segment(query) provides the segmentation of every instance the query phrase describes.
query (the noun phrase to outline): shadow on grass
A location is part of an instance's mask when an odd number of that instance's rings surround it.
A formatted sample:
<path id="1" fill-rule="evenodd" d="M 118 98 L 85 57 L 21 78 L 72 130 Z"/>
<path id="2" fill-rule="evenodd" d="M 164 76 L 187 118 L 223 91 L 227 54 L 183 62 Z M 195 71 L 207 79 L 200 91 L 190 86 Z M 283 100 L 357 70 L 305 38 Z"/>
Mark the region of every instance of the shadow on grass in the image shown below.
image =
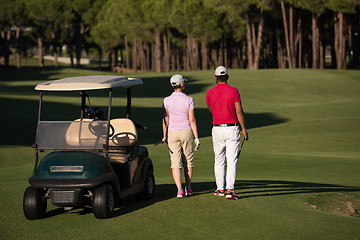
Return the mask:
<path id="1" fill-rule="evenodd" d="M 328 184 L 310 183 L 306 182 L 284 181 L 258 180 L 253 181 L 236 181 L 235 188 L 236 192 L 241 198 L 262 197 L 285 195 L 299 194 L 314 193 L 342 192 L 360 192 L 360 187 L 352 186 L 348 186 Z"/>
<path id="2" fill-rule="evenodd" d="M 38 102 L 34 100 L 28 100 L 5 98 L 0 97 L 0 101 L 4 107 L 4 113 L 8 118 L 0 118 L 0 126 L 3 126 L 2 134 L 7 138 L 0 138 L 0 145 L 30 146 L 34 143 L 35 137 L 37 120 Z M 140 144 L 151 144 L 160 141 L 162 137 L 162 127 L 161 123 L 162 117 L 161 101 L 159 107 L 132 107 L 132 119 L 136 122 L 149 128 L 145 131 L 140 129 L 138 131 Z M 42 120 L 57 121 L 69 121 L 80 117 L 80 109 L 77 105 L 62 103 L 56 103 L 47 101 L 43 103 Z M 247 128 L 250 129 L 280 124 L 289 121 L 273 113 L 246 113 Z M 195 113 L 198 127 L 198 131 L 200 138 L 211 136 L 212 118 L 208 110 L 204 108 L 197 108 Z M 125 107 L 116 106 L 112 108 L 112 118 L 124 117 L 126 113 Z M 100 109 L 105 110 L 106 108 L 101 107 Z"/>
<path id="3" fill-rule="evenodd" d="M 281 195 L 321 193 L 338 192 L 360 192 L 360 187 L 326 184 L 312 183 L 306 182 L 284 181 L 258 180 L 251 181 L 241 180 L 237 180 L 235 186 L 235 191 L 241 198 L 262 197 L 267 197 Z M 123 203 L 122 207 L 116 211 L 116 217 L 130 213 L 139 209 L 147 207 L 155 203 L 170 199 L 175 197 L 176 189 L 174 184 L 162 184 L 160 185 L 156 185 L 156 195 L 154 199 L 149 201 L 133 201 L 133 199 L 126 199 Z M 212 196 L 214 191 L 216 190 L 216 186 L 215 182 L 193 182 L 192 186 L 194 193 L 193 198 L 205 194 L 209 194 Z"/>
<path id="4" fill-rule="evenodd" d="M 37 81 L 42 82 L 48 80 L 53 80 L 57 78 L 62 70 L 68 67 L 54 67 L 48 66 L 43 68 L 33 67 L 24 67 L 19 71 L 15 69 L 9 69 L 3 72 L 0 82 L 1 89 L 0 96 L 0 101 L 2 104 L 4 117 L 0 119 L 0 125 L 6 138 L 0 139 L 0 145 L 30 146 L 34 143 L 36 130 L 39 93 L 33 89 L 36 86 L 24 84 L 22 85 L 14 84 L 7 84 L 19 81 Z M 164 98 L 172 93 L 172 89 L 169 83 L 169 76 L 142 77 L 144 85 L 133 87 L 132 96 L 137 99 L 146 98 L 152 98 L 156 99 L 151 107 L 132 107 L 132 119 L 139 124 L 147 126 L 148 130 L 144 131 L 138 130 L 140 144 L 151 144 L 159 141 L 162 137 L 162 127 L 161 123 L 163 114 L 162 106 L 162 102 Z M 42 108 L 42 120 L 59 121 L 72 120 L 80 117 L 80 104 L 81 100 L 79 92 L 46 92 L 44 95 L 44 100 Z M 289 121 L 274 113 L 266 112 L 262 113 L 245 113 L 248 129 L 280 124 Z M 212 120 L 212 116 L 207 108 L 200 108 L 196 107 L 195 112 L 198 128 L 200 138 L 211 136 Z M 126 90 L 121 88 L 116 88 L 113 93 L 114 99 L 113 98 L 112 118 L 125 117 L 126 108 L 125 110 L 126 103 L 125 98 L 126 94 Z M 205 91 L 215 85 L 213 80 L 205 83 L 196 78 L 190 76 L 185 92 L 191 96 L 197 93 L 204 93 L 202 100 L 205 105 Z M 107 104 L 108 91 L 89 91 L 93 106 L 98 106 L 107 115 L 107 108 L 103 103 Z M 53 98 L 59 96 L 64 97 L 64 102 L 60 102 L 48 101 L 49 97 Z M 121 104 L 123 107 L 115 106 L 115 104 Z M 144 102 L 144 106 L 148 106 L 148 103 Z M 73 99 L 78 97 L 78 102 Z"/>
<path id="5" fill-rule="evenodd" d="M 360 192 L 360 187 L 339 185 L 314 183 L 307 182 L 285 181 L 261 180 L 245 181 L 247 180 L 237 180 L 235 184 L 235 191 L 241 199 L 256 197 L 267 197 L 285 195 L 301 194 L 324 193 L 355 192 Z M 121 201 L 120 207 L 115 210 L 114 218 L 124 215 L 134 212 L 140 209 L 148 207 L 155 203 L 175 198 L 176 188 L 174 184 L 160 184 L 156 186 L 155 198 L 148 200 L 137 200 L 133 197 L 129 197 Z M 213 193 L 216 189 L 216 185 L 215 182 L 193 182 L 192 186 L 194 193 L 191 198 L 196 199 L 197 196 L 207 194 L 212 197 Z M 92 214 L 92 208 L 80 208 L 74 210 L 73 214 L 79 214 L 81 215 Z M 47 217 L 53 217 L 67 212 L 62 208 L 57 208 L 47 213 Z"/>

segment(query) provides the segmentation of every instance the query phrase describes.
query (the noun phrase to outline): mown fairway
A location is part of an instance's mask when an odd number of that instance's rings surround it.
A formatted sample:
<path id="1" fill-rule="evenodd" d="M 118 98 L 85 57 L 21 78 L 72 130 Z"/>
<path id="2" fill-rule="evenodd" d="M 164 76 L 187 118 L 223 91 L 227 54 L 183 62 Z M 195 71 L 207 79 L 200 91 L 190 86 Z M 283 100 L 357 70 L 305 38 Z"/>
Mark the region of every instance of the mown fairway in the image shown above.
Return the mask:
<path id="1" fill-rule="evenodd" d="M 105 72 L 64 68 L 25 68 L 21 70 L 9 70 L 0 72 L 1 131 L 0 148 L 0 239 L 245 239 L 360 239 L 360 71 L 312 70 L 230 70 L 230 84 L 239 88 L 246 114 L 248 131 L 251 140 L 245 143 L 239 159 L 236 191 L 243 199 L 235 201 L 213 196 L 215 188 L 213 169 L 213 157 L 211 137 L 211 116 L 206 109 L 205 94 L 215 83 L 212 71 L 182 72 L 189 80 L 186 93 L 194 98 L 201 145 L 200 151 L 196 155 L 193 183 L 194 197 L 181 200 L 175 198 L 176 189 L 171 176 L 168 153 L 165 145 L 153 146 L 161 137 L 161 108 L 163 98 L 172 92 L 168 80 L 171 74 L 165 73 L 130 74 L 143 79 L 145 85 L 133 88 L 133 119 L 139 123 L 148 126 L 148 131 L 139 130 L 141 144 L 147 146 L 155 167 L 156 198 L 148 202 L 126 199 L 111 220 L 97 220 L 89 209 L 77 209 L 66 212 L 48 203 L 48 218 L 35 221 L 27 221 L 22 212 L 22 198 L 32 172 L 35 158 L 30 144 L 34 142 L 39 94 L 32 89 L 37 83 L 65 77 L 83 75 L 110 74 Z M 44 98 L 50 103 L 45 106 L 51 119 L 78 118 L 80 98 L 55 94 Z M 117 91 L 114 101 L 116 115 L 122 114 L 125 105 L 124 92 Z M 103 107 L 107 103 L 105 98 L 93 96 L 91 104 Z"/>

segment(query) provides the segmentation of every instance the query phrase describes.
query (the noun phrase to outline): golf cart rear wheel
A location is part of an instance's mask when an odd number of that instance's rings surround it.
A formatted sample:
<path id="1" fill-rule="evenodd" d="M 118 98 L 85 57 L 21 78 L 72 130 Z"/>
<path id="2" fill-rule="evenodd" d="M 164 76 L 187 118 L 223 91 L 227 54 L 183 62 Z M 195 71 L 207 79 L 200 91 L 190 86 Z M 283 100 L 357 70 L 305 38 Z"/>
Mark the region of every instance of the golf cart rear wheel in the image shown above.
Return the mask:
<path id="1" fill-rule="evenodd" d="M 136 197 L 140 199 L 146 199 L 146 200 L 150 199 L 154 196 L 155 190 L 155 179 L 153 174 L 153 170 L 152 169 L 148 169 L 146 175 L 145 180 L 144 187 L 143 191 L 137 194 Z"/>
<path id="2" fill-rule="evenodd" d="M 113 187 L 109 184 L 107 184 L 98 187 L 94 189 L 93 194 L 93 199 L 92 204 L 93 208 L 93 212 L 96 218 L 100 219 L 104 219 L 109 218 L 113 215 L 114 211 L 115 199 Z"/>
<path id="3" fill-rule="evenodd" d="M 34 220 L 43 218 L 46 216 L 47 200 L 45 196 L 46 191 L 44 189 L 36 188 L 29 186 L 26 190 L 24 194 L 23 201 L 23 210 L 26 218 L 30 220 Z"/>

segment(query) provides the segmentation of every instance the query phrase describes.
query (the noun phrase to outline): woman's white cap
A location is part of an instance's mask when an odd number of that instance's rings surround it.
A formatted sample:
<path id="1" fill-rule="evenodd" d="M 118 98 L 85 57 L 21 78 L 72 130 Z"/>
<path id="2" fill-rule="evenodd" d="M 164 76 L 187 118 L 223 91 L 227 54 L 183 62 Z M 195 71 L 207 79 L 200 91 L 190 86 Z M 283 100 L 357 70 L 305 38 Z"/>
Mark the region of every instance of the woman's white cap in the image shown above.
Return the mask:
<path id="1" fill-rule="evenodd" d="M 170 79 L 170 84 L 173 86 L 180 86 L 182 83 L 187 81 L 188 80 L 181 75 L 177 74 L 175 75 L 173 75 Z"/>

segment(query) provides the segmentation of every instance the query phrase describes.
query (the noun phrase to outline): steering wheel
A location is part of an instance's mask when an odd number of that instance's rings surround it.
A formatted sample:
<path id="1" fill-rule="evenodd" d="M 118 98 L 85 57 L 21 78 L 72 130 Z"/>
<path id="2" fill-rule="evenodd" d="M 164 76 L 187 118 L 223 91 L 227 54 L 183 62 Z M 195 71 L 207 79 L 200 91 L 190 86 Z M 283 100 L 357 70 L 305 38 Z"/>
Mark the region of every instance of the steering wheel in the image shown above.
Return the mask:
<path id="1" fill-rule="evenodd" d="M 123 139 L 128 142 L 135 141 L 136 141 L 137 137 L 136 135 L 130 132 L 120 132 L 122 133 L 118 133 L 113 136 L 112 137 L 111 141 L 115 144 L 120 145 L 119 142 L 121 143 L 123 140 Z"/>
<path id="2" fill-rule="evenodd" d="M 115 131 L 114 127 L 110 124 L 109 127 L 110 125 L 109 137 L 112 137 L 114 135 Z"/>
<path id="3" fill-rule="evenodd" d="M 89 123 L 89 129 L 92 134 L 96 136 L 105 137 L 106 137 L 106 131 L 104 131 L 105 125 L 106 124 L 101 124 L 97 121 L 93 121 Z M 109 127 L 110 125 L 109 137 L 113 136 L 115 132 L 114 128 L 110 123 Z M 102 133 L 105 132 L 105 134 L 99 134 L 98 132 Z"/>

